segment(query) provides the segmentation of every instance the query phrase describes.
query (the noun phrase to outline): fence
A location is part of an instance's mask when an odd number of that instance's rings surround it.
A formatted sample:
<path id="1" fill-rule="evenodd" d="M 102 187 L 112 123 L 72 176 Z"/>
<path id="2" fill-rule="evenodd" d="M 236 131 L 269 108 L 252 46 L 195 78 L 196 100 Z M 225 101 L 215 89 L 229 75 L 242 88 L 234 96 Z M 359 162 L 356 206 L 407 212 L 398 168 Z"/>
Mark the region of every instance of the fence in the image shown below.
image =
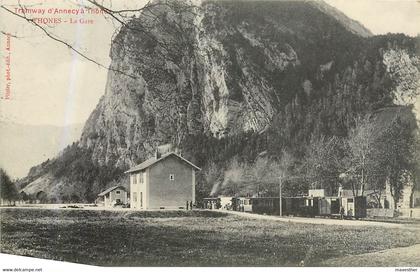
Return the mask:
<path id="1" fill-rule="evenodd" d="M 397 214 L 395 214 L 393 209 L 374 208 L 373 208 L 371 209 L 367 209 L 367 217 L 391 217 L 391 218 L 395 216 Z"/>
<path id="2" fill-rule="evenodd" d="M 420 218 L 420 208 L 407 208 L 405 209 L 399 209 L 399 215 L 400 217 L 409 218 Z"/>

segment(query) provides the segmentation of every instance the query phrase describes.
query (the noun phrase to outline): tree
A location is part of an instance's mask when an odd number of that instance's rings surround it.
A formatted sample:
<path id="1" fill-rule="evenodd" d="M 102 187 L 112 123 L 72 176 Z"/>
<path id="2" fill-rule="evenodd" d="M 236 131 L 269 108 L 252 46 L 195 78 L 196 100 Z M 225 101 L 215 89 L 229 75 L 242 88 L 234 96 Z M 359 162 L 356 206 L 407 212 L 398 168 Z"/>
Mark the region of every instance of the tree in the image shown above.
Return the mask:
<path id="1" fill-rule="evenodd" d="M 416 56 L 410 58 L 410 56 L 406 50 L 396 49 L 390 49 L 384 53 L 384 64 L 386 65 L 387 71 L 395 83 L 395 87 L 394 102 L 398 104 L 406 105 L 408 103 L 414 104 L 418 95 L 420 91 L 420 73 L 418 69 L 418 65 L 420 62 L 420 58 Z"/>
<path id="2" fill-rule="evenodd" d="M 416 139 L 417 125 L 414 119 L 407 115 L 399 113 L 394 116 L 382 132 L 378 137 L 378 146 L 377 150 L 378 154 L 378 158 L 381 167 L 380 169 L 390 186 L 391 194 L 394 199 L 394 208 L 397 209 L 397 204 L 401 198 L 403 190 L 405 186 L 414 186 L 415 182 L 414 180 L 419 161 L 417 159 L 418 147 Z"/>
<path id="3" fill-rule="evenodd" d="M 346 143 L 345 139 L 336 136 L 330 137 L 322 136 L 318 138 L 312 137 L 305 154 L 304 165 L 306 176 L 310 181 L 309 187 L 314 188 L 323 188 L 332 193 L 336 191 L 338 187 L 339 176 L 346 170 L 345 163 Z"/>
<path id="4" fill-rule="evenodd" d="M 20 193 L 20 199 L 25 202 L 29 200 L 29 197 L 27 193 L 23 191 Z"/>
<path id="5" fill-rule="evenodd" d="M 413 206 L 414 204 L 413 200 L 414 196 L 414 192 L 418 189 L 420 188 L 420 132 L 418 128 L 415 132 L 415 136 L 414 153 L 415 169 L 413 189 L 410 198 L 410 202 Z"/>
<path id="6" fill-rule="evenodd" d="M 293 196 L 301 194 L 308 189 L 307 183 L 305 177 L 300 172 L 298 167 L 299 161 L 289 152 L 285 150 L 282 150 L 279 159 L 273 159 L 268 162 L 266 180 L 271 186 L 271 191 L 269 191 L 270 195 L 279 196 L 279 191 L 281 185 L 282 188 L 282 196 Z M 281 178 L 281 184 L 279 183 Z"/>
<path id="7" fill-rule="evenodd" d="M 418 162 L 416 155 L 418 148 L 416 140 L 417 127 L 416 120 L 412 112 L 410 107 L 393 107 L 380 110 L 373 116 L 369 115 L 357 118 L 355 127 L 351 130 L 348 138 L 347 171 L 355 195 L 363 195 L 366 186 L 374 190 L 380 195 L 385 186 L 385 182 L 389 182 L 391 194 L 394 198 L 395 208 L 401 197 L 403 189 L 407 185 L 413 186 L 416 169 Z"/>
<path id="8" fill-rule="evenodd" d="M 11 180 L 6 171 L 1 168 L 0 169 L 0 195 L 2 200 L 4 201 L 4 200 L 8 201 L 9 205 L 13 203 L 11 202 L 19 199 L 19 195 L 17 189 L 15 185 Z"/>
<path id="9" fill-rule="evenodd" d="M 367 184 L 369 180 L 379 178 L 375 176 L 375 170 L 378 160 L 376 152 L 378 147 L 376 144 L 377 140 L 377 131 L 370 114 L 365 116 L 356 118 L 354 127 L 350 131 L 348 138 L 348 151 L 347 158 L 349 167 L 346 172 L 350 175 L 350 179 L 354 196 L 360 195 L 363 196 Z"/>
<path id="10" fill-rule="evenodd" d="M 300 191 L 300 186 L 295 186 L 301 182 L 296 182 L 293 180 L 286 180 L 293 173 L 293 168 L 296 162 L 295 158 L 290 153 L 283 151 L 280 155 L 279 159 L 272 158 L 264 156 L 257 157 L 254 162 L 246 163 L 238 163 L 235 159 L 225 173 L 226 188 L 227 186 L 230 192 L 236 194 L 240 192 L 244 195 L 272 196 L 279 196 L 279 177 L 288 181 L 285 185 L 284 191 L 288 194 L 294 195 L 296 191 Z"/>
<path id="11" fill-rule="evenodd" d="M 246 167 L 244 164 L 239 162 L 237 157 L 234 157 L 231 161 L 227 168 L 224 172 L 224 176 L 223 181 L 220 186 L 220 189 L 229 195 L 237 195 L 241 192 L 239 190 L 243 189 L 245 187 L 244 180 L 244 175 Z"/>
<path id="12" fill-rule="evenodd" d="M 268 189 L 266 185 L 270 182 L 269 171 L 270 166 L 269 163 L 268 159 L 265 157 L 258 157 L 254 163 L 253 164 L 249 164 L 248 167 L 245 167 L 246 172 L 245 174 L 245 178 L 247 181 L 247 183 L 254 183 L 255 188 L 255 192 L 259 195 L 267 193 Z"/>
<path id="13" fill-rule="evenodd" d="M 219 166 L 215 163 L 211 162 L 207 168 L 205 170 L 201 178 L 198 182 L 197 185 L 196 189 L 197 193 L 197 197 L 198 199 L 202 198 L 206 196 L 213 195 L 218 192 L 218 188 L 220 184 L 223 180 L 223 172 Z"/>

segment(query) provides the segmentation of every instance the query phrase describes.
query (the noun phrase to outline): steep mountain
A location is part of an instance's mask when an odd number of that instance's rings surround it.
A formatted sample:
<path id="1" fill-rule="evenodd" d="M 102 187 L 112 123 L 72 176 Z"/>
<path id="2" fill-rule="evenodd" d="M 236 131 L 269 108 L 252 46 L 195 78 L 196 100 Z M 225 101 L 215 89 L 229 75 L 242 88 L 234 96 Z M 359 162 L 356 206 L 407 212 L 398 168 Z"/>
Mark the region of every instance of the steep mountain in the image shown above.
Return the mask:
<path id="1" fill-rule="evenodd" d="M 113 41 L 110 55 L 112 60 L 104 95 L 86 123 L 78 145 L 69 146 L 58 158 L 33 168 L 25 181 L 32 193 L 42 188 L 57 199 L 62 199 L 64 187 L 66 194 L 76 194 L 79 198 L 91 200 L 101 190 L 110 185 L 126 181 L 123 171 L 153 154 L 157 145 L 171 142 L 182 149 L 184 156 L 206 169 L 209 163 L 224 164 L 234 156 L 250 161 L 264 151 L 274 158 L 286 149 L 299 158 L 312 135 L 334 135 L 345 136 L 355 117 L 394 104 L 398 100 L 404 103 L 417 92 L 419 75 L 418 40 L 402 35 L 371 36 L 370 31 L 326 4 L 306 1 L 206 1 L 197 5 L 176 0 L 159 2 L 123 26 Z"/>

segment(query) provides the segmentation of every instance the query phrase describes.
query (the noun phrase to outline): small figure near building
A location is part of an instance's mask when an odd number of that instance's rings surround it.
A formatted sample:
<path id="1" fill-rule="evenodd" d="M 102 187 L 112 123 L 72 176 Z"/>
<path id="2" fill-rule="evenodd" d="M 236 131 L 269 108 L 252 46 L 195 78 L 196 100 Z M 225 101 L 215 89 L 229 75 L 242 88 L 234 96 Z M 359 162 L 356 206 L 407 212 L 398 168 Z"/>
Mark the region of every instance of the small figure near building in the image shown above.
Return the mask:
<path id="1" fill-rule="evenodd" d="M 345 207 L 341 206 L 340 211 L 340 219 L 344 219 L 344 208 Z"/>

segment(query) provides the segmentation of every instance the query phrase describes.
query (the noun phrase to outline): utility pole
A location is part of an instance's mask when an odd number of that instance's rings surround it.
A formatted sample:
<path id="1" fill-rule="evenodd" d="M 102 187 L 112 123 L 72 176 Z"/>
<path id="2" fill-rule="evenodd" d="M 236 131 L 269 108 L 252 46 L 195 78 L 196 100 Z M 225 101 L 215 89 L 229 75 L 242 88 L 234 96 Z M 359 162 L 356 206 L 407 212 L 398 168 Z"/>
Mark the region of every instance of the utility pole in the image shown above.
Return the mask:
<path id="1" fill-rule="evenodd" d="M 279 178 L 279 216 L 282 217 L 282 179 L 280 175 Z"/>

